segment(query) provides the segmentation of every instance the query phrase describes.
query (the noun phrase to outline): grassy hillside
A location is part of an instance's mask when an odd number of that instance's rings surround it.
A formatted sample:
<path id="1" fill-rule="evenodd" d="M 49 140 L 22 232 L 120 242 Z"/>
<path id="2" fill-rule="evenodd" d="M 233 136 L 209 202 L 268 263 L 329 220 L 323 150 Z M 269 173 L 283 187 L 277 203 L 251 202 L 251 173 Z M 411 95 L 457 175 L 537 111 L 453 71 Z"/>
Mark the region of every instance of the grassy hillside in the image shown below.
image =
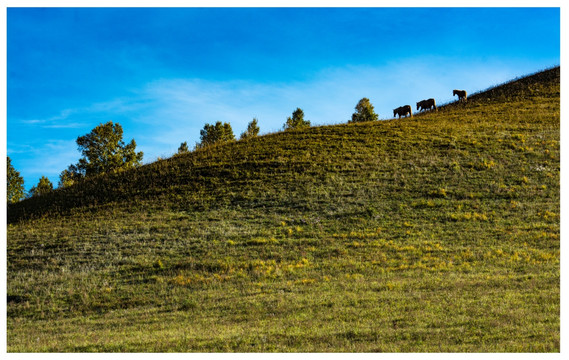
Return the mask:
<path id="1" fill-rule="evenodd" d="M 558 67 L 470 96 L 467 105 L 451 103 L 437 111 L 408 119 L 317 127 L 275 134 L 204 149 L 151 164 L 135 170 L 96 178 L 74 187 L 8 207 L 8 351 L 20 351 L 438 351 L 559 352 L 559 314 L 560 84 Z"/>

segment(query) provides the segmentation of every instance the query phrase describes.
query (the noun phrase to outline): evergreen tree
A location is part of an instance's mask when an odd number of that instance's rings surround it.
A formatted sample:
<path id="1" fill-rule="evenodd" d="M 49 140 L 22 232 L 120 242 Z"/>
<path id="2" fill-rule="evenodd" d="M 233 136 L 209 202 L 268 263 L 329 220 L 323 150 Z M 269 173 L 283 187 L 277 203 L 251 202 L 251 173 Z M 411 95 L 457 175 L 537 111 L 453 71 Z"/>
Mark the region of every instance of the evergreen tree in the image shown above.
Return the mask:
<path id="1" fill-rule="evenodd" d="M 286 122 L 283 127 L 285 131 L 287 130 L 308 127 L 310 127 L 310 121 L 308 120 L 304 120 L 304 113 L 302 109 L 298 108 L 292 113 L 292 117 L 288 117 Z"/>
<path id="2" fill-rule="evenodd" d="M 356 112 L 352 113 L 352 118 L 350 122 L 374 121 L 378 120 L 378 114 L 374 113 L 374 108 L 369 99 L 364 97 L 358 103 L 355 108 Z"/>
<path id="3" fill-rule="evenodd" d="M 189 150 L 187 142 L 182 142 L 179 148 L 178 149 L 178 154 L 182 154 L 190 152 L 189 151 Z"/>
<path id="4" fill-rule="evenodd" d="M 24 181 L 23 177 L 21 177 L 19 172 L 13 167 L 11 163 L 11 159 L 7 156 L 7 203 L 14 203 L 19 201 L 25 197 Z"/>
<path id="5" fill-rule="evenodd" d="M 53 191 L 53 185 L 50 180 L 46 177 L 42 176 L 39 181 L 38 185 L 31 188 L 30 191 L 30 195 L 31 197 L 36 196 L 40 196 L 48 193 L 52 191 Z"/>
<path id="6" fill-rule="evenodd" d="M 257 118 L 252 118 L 254 119 L 248 124 L 247 129 L 247 130 L 240 135 L 240 139 L 245 139 L 257 136 L 260 130 L 260 129 L 257 124 L 258 122 Z"/>
<path id="7" fill-rule="evenodd" d="M 82 177 L 77 168 L 75 165 L 70 165 L 67 169 L 62 171 L 59 177 L 59 180 L 58 187 L 61 188 L 67 187 L 72 185 L 81 179 Z"/>
<path id="8" fill-rule="evenodd" d="M 141 164 L 143 156 L 143 152 L 136 152 L 136 143 L 134 139 L 126 145 L 122 140 L 123 136 L 123 130 L 121 124 L 110 121 L 96 127 L 88 134 L 78 137 L 76 141 L 79 149 L 83 156 L 77 164 L 69 166 L 69 168 L 60 175 L 60 185 L 63 176 L 65 182 L 69 183 L 85 177 L 90 177 L 99 174 L 121 170 L 136 167 Z"/>
<path id="9" fill-rule="evenodd" d="M 227 142 L 235 140 L 235 136 L 234 135 L 230 123 L 221 123 L 221 121 L 217 121 L 215 125 L 205 124 L 204 129 L 200 130 L 200 136 L 201 142 L 196 144 L 196 148 L 201 148 L 215 144 Z"/>

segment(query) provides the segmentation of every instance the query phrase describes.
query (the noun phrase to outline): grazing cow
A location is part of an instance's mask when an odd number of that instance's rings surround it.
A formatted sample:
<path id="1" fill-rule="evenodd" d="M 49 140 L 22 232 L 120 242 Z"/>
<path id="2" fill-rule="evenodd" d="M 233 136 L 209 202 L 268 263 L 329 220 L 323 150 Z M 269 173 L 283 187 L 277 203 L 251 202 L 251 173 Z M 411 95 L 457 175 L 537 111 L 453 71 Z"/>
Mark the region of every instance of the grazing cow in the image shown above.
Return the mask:
<path id="1" fill-rule="evenodd" d="M 411 118 L 412 116 L 412 109 L 410 105 L 404 105 L 393 110 L 394 114 L 393 116 L 399 115 L 399 120 L 401 117 L 402 116 L 407 116 L 408 113 Z"/>
<path id="2" fill-rule="evenodd" d="M 435 99 L 431 98 L 429 99 L 420 101 L 416 103 L 417 105 L 417 110 L 431 110 L 431 108 L 434 108 L 435 112 L 437 109 Z"/>
<path id="3" fill-rule="evenodd" d="M 458 95 L 459 99 L 460 102 L 461 100 L 465 102 L 467 101 L 467 92 L 464 90 L 453 90 L 453 96 Z"/>

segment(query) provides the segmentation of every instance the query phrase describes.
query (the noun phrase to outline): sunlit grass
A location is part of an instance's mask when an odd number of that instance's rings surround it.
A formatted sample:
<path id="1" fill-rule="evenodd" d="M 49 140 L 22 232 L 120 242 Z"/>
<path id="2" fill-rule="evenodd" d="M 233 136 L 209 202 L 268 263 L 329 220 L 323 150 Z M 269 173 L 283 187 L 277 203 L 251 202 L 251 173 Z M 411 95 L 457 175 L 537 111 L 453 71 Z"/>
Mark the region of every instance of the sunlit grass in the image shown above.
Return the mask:
<path id="1" fill-rule="evenodd" d="M 450 104 L 411 119 L 324 126 L 264 136 L 175 156 L 126 173 L 103 176 L 75 187 L 25 201 L 9 208 L 7 282 L 8 350 L 20 352 L 57 351 L 175 351 L 302 352 L 306 351 L 413 352 L 559 352 L 560 346 L 559 292 L 560 242 L 560 137 L 559 68 L 469 98 L 468 104 Z"/>

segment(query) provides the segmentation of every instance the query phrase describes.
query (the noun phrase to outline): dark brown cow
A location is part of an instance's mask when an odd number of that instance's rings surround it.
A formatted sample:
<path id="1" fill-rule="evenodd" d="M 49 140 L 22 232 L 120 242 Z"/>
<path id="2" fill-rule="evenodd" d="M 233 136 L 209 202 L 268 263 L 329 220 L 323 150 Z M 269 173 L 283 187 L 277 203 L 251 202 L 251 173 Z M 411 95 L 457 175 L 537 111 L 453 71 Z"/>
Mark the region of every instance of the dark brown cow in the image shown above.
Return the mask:
<path id="1" fill-rule="evenodd" d="M 411 118 L 412 116 L 412 109 L 410 105 L 404 105 L 393 110 L 394 114 L 393 116 L 399 115 L 399 120 L 401 117 L 402 116 L 407 116 L 408 113 Z"/>
<path id="2" fill-rule="evenodd" d="M 453 96 L 458 95 L 459 101 L 463 101 L 466 102 L 467 100 L 467 92 L 464 90 L 455 90 L 457 89 L 453 90 Z"/>
<path id="3" fill-rule="evenodd" d="M 417 105 L 417 110 L 431 110 L 433 107 L 436 112 L 437 109 L 435 101 L 435 99 L 431 98 L 429 99 L 420 101 L 416 103 Z"/>

